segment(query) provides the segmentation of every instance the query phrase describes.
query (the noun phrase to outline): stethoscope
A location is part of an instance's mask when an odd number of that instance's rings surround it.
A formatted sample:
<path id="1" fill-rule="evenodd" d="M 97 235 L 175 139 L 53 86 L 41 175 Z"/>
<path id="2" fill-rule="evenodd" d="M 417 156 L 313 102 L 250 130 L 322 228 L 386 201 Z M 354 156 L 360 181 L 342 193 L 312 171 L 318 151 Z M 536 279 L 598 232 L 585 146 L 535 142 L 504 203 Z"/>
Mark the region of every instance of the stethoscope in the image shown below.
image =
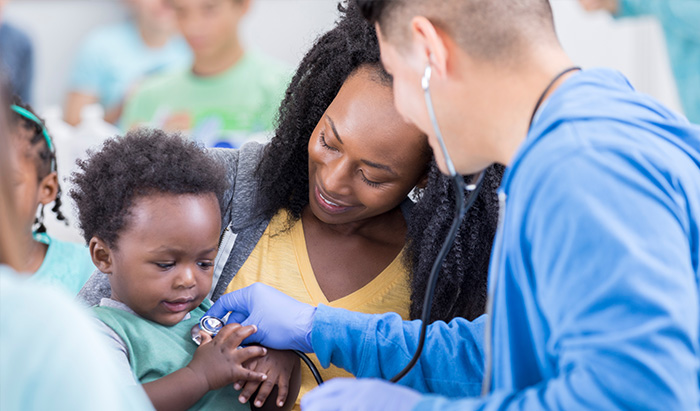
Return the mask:
<path id="1" fill-rule="evenodd" d="M 447 253 L 452 246 L 457 232 L 466 213 L 470 209 L 478 195 L 482 185 L 485 173 L 485 169 L 472 176 L 470 184 L 466 185 L 461 175 L 457 173 L 451 158 L 448 152 L 434 112 L 430 90 L 430 82 L 432 69 L 429 63 L 425 69 L 421 82 L 428 113 L 455 191 L 456 204 L 454 220 L 431 270 L 425 295 L 421 317 L 421 327 L 418 344 L 415 354 L 405 368 L 389 380 L 393 382 L 398 382 L 410 371 L 417 362 L 423 350 L 438 274 Z M 486 360 L 482 392 L 483 396 L 490 391 L 490 384 L 493 363 L 490 352 L 491 330 L 490 322 L 492 321 L 491 309 L 488 309 L 486 337 Z M 571 67 L 564 70 L 555 76 L 541 94 L 533 111 L 528 129 L 531 127 L 536 114 L 545 97 L 557 80 L 569 72 L 581 69 L 578 67 Z M 493 295 L 490 291 L 487 307 L 492 307 Z M 465 202 L 465 191 L 469 191 L 469 195 Z"/>
<path id="2" fill-rule="evenodd" d="M 433 265 L 428 280 L 421 316 L 421 326 L 418 345 L 415 354 L 407 365 L 389 381 L 398 382 L 410 371 L 417 362 L 422 352 L 424 346 L 428 322 L 429 322 L 435 288 L 440 270 L 445 257 L 453 244 L 458 230 L 464 217 L 475 201 L 482 186 L 485 170 L 473 175 L 469 184 L 465 184 L 463 177 L 456 170 L 453 162 L 448 152 L 434 112 L 430 90 L 430 82 L 432 69 L 429 63 L 424 72 L 421 82 L 427 108 L 434 132 L 439 143 L 441 151 L 455 191 L 456 204 L 453 222 Z M 469 191 L 469 197 L 465 200 L 465 191 Z"/>

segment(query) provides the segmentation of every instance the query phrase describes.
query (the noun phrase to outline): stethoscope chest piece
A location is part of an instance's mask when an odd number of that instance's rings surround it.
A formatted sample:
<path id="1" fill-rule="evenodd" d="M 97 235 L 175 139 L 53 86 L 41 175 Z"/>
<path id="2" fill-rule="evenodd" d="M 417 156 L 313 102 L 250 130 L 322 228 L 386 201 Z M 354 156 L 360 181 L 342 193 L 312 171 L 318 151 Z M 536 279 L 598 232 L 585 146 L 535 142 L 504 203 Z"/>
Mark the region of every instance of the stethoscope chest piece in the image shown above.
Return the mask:
<path id="1" fill-rule="evenodd" d="M 224 324 L 223 320 L 216 317 L 210 316 L 205 316 L 201 318 L 199 323 L 192 327 L 191 332 L 191 338 L 197 345 L 201 345 L 201 336 L 199 332 L 203 331 L 213 337 L 223 328 Z"/>

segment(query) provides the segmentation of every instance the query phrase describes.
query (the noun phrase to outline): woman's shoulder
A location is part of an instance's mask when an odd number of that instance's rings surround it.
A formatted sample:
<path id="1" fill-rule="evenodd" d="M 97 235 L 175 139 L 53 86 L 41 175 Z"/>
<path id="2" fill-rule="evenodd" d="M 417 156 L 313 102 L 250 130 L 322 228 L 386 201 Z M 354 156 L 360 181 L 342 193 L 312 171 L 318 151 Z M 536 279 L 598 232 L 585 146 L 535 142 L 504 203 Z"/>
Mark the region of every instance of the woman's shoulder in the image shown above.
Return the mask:
<path id="1" fill-rule="evenodd" d="M 258 181 L 256 171 L 266 145 L 255 142 L 250 142 L 237 149 L 210 149 L 209 154 L 226 168 L 226 190 L 223 197 L 224 213 L 224 226 L 231 224 L 236 228 L 243 228 L 257 221 L 258 213 L 257 207 Z"/>

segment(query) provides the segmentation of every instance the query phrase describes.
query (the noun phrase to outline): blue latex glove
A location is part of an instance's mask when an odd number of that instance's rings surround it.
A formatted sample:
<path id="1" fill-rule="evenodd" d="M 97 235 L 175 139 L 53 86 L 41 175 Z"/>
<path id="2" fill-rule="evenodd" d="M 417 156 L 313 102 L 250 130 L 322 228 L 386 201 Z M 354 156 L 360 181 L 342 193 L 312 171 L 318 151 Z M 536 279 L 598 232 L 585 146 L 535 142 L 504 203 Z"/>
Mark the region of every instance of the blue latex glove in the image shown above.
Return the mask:
<path id="1" fill-rule="evenodd" d="M 301 405 L 302 411 L 352 411 L 359 410 L 370 411 L 375 410 L 379 411 L 392 410 L 412 410 L 421 399 L 421 394 L 409 388 L 378 379 L 363 379 L 335 378 L 314 389 L 302 398 Z"/>
<path id="2" fill-rule="evenodd" d="M 245 326 L 250 324 L 257 326 L 258 331 L 245 340 L 243 344 L 258 343 L 270 348 L 285 350 L 293 349 L 309 353 L 313 352 L 310 337 L 316 307 L 299 302 L 274 288 L 260 283 L 256 283 L 242 289 L 221 296 L 205 315 L 209 315 L 222 318 L 230 311 L 227 323 L 239 323 Z"/>

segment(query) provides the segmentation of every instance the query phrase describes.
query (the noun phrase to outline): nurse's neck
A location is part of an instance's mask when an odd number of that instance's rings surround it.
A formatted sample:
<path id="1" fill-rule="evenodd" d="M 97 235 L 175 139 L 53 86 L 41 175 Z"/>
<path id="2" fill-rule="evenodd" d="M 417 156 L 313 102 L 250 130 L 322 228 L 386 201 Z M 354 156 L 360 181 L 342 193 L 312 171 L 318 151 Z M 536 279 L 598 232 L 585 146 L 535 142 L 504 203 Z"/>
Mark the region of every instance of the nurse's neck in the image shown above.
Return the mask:
<path id="1" fill-rule="evenodd" d="M 525 140 L 531 127 L 531 122 L 536 111 L 546 105 L 549 98 L 567 79 L 577 72 L 569 71 L 551 83 L 559 74 L 575 65 L 560 47 L 538 49 L 532 52 L 527 61 L 520 62 L 518 66 L 501 72 L 500 86 L 494 87 L 494 91 L 501 102 L 499 112 L 494 115 L 502 120 L 497 124 L 494 136 L 493 157 L 494 161 L 506 165 L 510 165 L 519 149 Z"/>

